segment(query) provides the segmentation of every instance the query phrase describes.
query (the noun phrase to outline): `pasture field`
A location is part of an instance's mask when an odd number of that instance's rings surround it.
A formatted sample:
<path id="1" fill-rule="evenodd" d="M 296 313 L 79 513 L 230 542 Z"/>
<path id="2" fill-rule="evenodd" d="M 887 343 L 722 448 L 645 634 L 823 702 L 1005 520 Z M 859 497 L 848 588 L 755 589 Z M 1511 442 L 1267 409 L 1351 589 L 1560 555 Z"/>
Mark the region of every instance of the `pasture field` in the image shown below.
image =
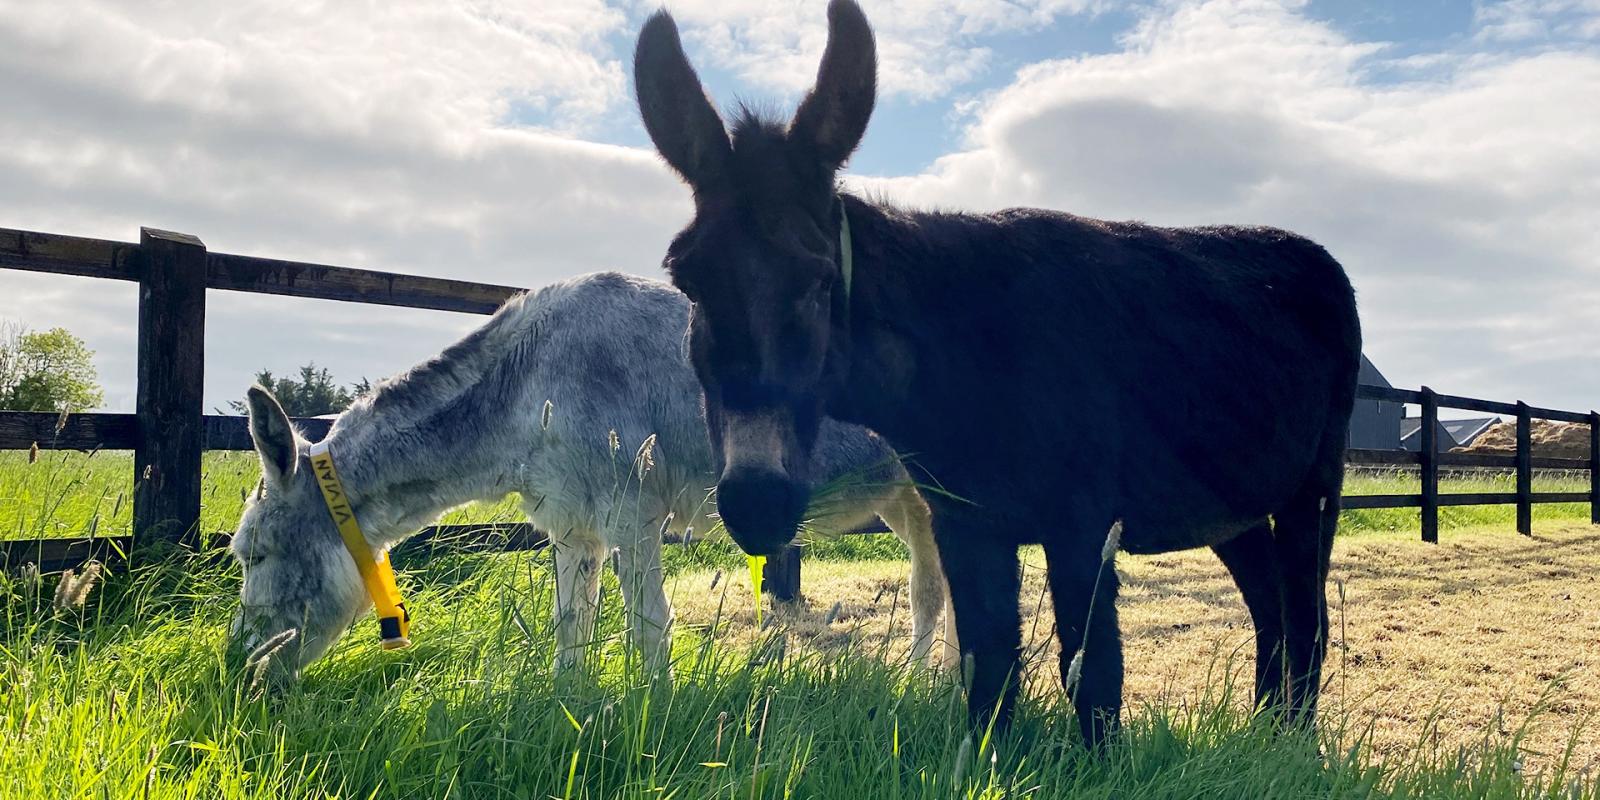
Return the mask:
<path id="1" fill-rule="evenodd" d="M 0 575 L 0 798 L 136 797 L 903 798 L 1502 797 L 1600 800 L 1600 680 L 1594 676 L 1600 630 L 1600 528 L 1563 520 L 1546 505 L 1536 537 L 1517 537 L 1507 524 L 1453 528 L 1438 547 L 1415 542 L 1415 524 L 1386 535 L 1383 518 L 1351 514 L 1335 555 L 1332 646 L 1320 738 L 1276 736 L 1248 715 L 1249 627 L 1242 604 L 1216 560 L 1204 552 L 1119 560 L 1128 667 L 1127 730 L 1117 745 L 1098 758 L 1083 753 L 1057 685 L 1039 555 L 1030 551 L 1024 592 L 1029 691 L 1013 733 L 994 742 L 967 737 L 960 693 L 950 678 L 908 665 L 904 549 L 892 536 L 847 537 L 810 546 L 801 605 L 769 611 L 757 629 L 742 558 L 725 541 L 667 548 L 668 582 L 678 618 L 671 680 L 643 676 L 621 641 L 622 619 L 615 580 L 607 574 L 597 643 L 585 675 L 554 678 L 550 553 L 416 557 L 398 564 L 416 617 L 413 648 L 388 654 L 376 648 L 370 617 L 281 696 L 264 693 L 228 655 L 224 630 L 236 603 L 237 569 L 221 560 L 189 556 L 109 574 L 79 608 L 56 606 L 56 576 Z M 75 536 L 89 525 L 126 525 L 126 501 L 115 507 L 126 456 L 49 454 L 0 462 L 5 530 Z M 207 523 L 225 531 L 256 476 L 253 454 L 208 454 Z M 505 504 L 459 511 L 457 519 L 515 518 Z M 1379 478 L 1366 491 L 1387 491 L 1404 477 Z"/>
<path id="2" fill-rule="evenodd" d="M 128 534 L 131 516 L 132 454 L 125 451 L 86 454 L 73 451 L 42 451 L 33 464 L 24 451 L 0 451 L 0 540 Z M 201 528 L 206 532 L 231 531 L 259 474 L 257 458 L 252 452 L 213 451 L 205 453 Z M 1419 525 L 1417 509 L 1367 509 L 1345 512 L 1341 520 L 1341 533 L 1415 531 Z M 1415 471 L 1352 469 L 1347 479 L 1346 494 L 1416 493 L 1419 485 Z M 1516 517 L 1513 505 L 1441 507 L 1441 529 L 1512 523 Z M 1441 477 L 1441 493 L 1514 491 L 1513 475 L 1503 471 L 1465 476 L 1447 474 Z M 475 523 L 522 519 L 514 497 L 495 504 L 475 504 L 450 512 L 442 523 Z M 1586 474 L 1536 473 L 1535 491 L 1587 491 Z M 1536 504 L 1535 520 L 1588 520 L 1587 504 Z"/>
<path id="3" fill-rule="evenodd" d="M 1336 542 L 1329 591 L 1332 630 L 1322 709 L 1378 756 L 1404 758 L 1422 742 L 1470 749 L 1485 741 L 1516 744 L 1524 768 L 1548 769 L 1567 760 L 1581 771 L 1600 771 L 1600 526 L 1550 522 L 1537 527 L 1533 538 L 1519 536 L 1507 526 L 1460 529 L 1433 547 L 1405 537 L 1361 536 Z M 1149 557 L 1118 557 L 1129 704 L 1167 706 L 1193 704 L 1208 682 L 1225 673 L 1237 687 L 1249 687 L 1254 658 L 1250 619 L 1226 570 L 1209 552 L 1194 551 Z M 820 653 L 887 643 L 888 653 L 903 653 L 911 646 L 905 619 L 904 565 L 886 561 L 818 562 L 805 567 L 806 605 L 779 611 L 790 634 Z M 1054 619 L 1046 592 L 1043 552 L 1033 547 L 1024 551 L 1023 624 L 1030 693 L 1045 699 L 1059 690 Z M 716 574 L 703 568 L 679 575 L 678 608 L 683 618 L 708 619 L 718 598 L 691 586 Z M 749 647 L 761 637 L 749 626 L 729 633 L 728 643 Z"/>
<path id="4" fill-rule="evenodd" d="M 679 615 L 675 673 L 669 681 L 646 681 L 619 641 L 622 619 L 609 575 L 596 653 L 584 677 L 553 679 L 548 553 L 455 556 L 402 565 L 417 617 L 412 650 L 382 653 L 367 621 L 282 696 L 265 695 L 229 667 L 223 635 L 237 583 L 232 570 L 214 563 L 169 563 L 109 577 L 80 610 L 52 608 L 53 581 L 9 575 L 0 586 L 0 797 L 630 797 L 1001 798 L 1600 797 L 1590 728 L 1564 726 L 1595 711 L 1593 652 L 1597 605 L 1573 592 L 1569 617 L 1547 616 L 1565 600 L 1517 600 L 1552 588 L 1554 572 L 1595 567 L 1598 532 L 1586 527 L 1543 532 L 1532 544 L 1500 533 L 1463 534 L 1444 580 L 1414 594 L 1406 588 L 1428 575 L 1420 544 L 1357 539 L 1339 554 L 1348 594 L 1338 627 L 1320 744 L 1300 737 L 1277 738 L 1249 720 L 1237 675 L 1248 667 L 1241 608 L 1215 570 L 1189 558 L 1127 559 L 1130 721 L 1122 741 L 1099 759 L 1082 753 L 1041 650 L 1031 675 L 1034 686 L 1013 734 L 995 742 L 968 741 L 959 693 L 949 680 L 903 665 L 903 566 L 889 561 L 823 562 L 813 567 L 806 608 L 768 614 L 766 630 L 754 630 L 747 585 L 738 570 L 685 564 L 670 577 Z M 1539 565 L 1526 581 L 1498 573 L 1499 602 L 1469 586 L 1507 562 Z M 1534 671 L 1543 663 L 1571 682 L 1539 689 L 1557 677 Z M 1391 580 L 1370 575 L 1409 559 Z"/>

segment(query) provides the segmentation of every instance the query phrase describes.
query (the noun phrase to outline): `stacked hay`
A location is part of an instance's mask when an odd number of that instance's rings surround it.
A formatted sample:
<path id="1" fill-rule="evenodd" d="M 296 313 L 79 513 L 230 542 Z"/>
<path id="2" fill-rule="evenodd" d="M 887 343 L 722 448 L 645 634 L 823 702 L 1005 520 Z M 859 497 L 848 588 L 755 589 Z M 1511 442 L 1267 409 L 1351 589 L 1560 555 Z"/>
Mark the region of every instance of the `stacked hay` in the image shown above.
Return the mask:
<path id="1" fill-rule="evenodd" d="M 1540 457 L 1587 459 L 1589 455 L 1589 427 L 1583 424 L 1557 422 L 1533 419 L 1530 430 L 1533 455 Z M 1496 423 L 1477 438 L 1470 446 L 1453 448 L 1451 452 L 1514 455 L 1516 451 L 1516 424 L 1513 419 Z"/>

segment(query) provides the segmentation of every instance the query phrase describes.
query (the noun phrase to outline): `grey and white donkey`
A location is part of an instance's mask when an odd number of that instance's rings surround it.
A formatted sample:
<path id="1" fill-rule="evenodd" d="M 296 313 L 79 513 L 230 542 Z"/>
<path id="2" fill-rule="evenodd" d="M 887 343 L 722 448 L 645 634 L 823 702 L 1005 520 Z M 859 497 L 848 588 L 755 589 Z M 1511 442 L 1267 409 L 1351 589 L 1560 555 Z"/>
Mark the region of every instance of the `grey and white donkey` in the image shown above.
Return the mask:
<path id="1" fill-rule="evenodd" d="M 557 668 L 573 667 L 592 637 L 601 566 L 614 548 L 632 642 L 656 663 L 669 652 L 670 609 L 661 570 L 662 531 L 709 530 L 707 488 L 716 480 L 699 401 L 700 388 L 683 349 L 689 302 L 667 284 L 615 273 L 599 273 L 561 282 L 508 301 L 490 320 L 436 357 L 379 385 L 337 419 L 326 438 L 363 532 L 372 548 L 390 548 L 456 505 L 520 492 L 529 521 L 550 535 L 555 557 Z M 234 623 L 234 638 L 247 652 L 293 628 L 298 635 L 273 662 L 275 678 L 289 678 L 324 652 L 371 604 L 354 564 L 328 514 L 309 467 L 306 442 L 268 391 L 253 386 L 248 395 L 251 433 L 262 462 L 264 490 L 248 502 L 231 547 L 243 570 L 242 607 Z M 841 530 L 881 517 L 911 549 L 912 658 L 947 665 L 957 658 L 953 619 L 925 504 L 889 448 L 864 428 L 827 421 L 820 434 L 813 475 L 847 487 L 817 518 L 817 528 Z M 933 652 L 934 630 L 943 610 L 946 621 L 943 652 Z M 635 454 L 653 436 L 652 466 Z"/>

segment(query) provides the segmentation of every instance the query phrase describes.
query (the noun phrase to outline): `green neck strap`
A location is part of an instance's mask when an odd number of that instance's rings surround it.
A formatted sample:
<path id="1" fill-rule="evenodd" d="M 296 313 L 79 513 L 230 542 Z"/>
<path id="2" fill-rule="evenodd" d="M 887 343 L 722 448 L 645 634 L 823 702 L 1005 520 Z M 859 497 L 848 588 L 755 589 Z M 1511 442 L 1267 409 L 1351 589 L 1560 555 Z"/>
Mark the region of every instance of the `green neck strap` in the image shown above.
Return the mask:
<path id="1" fill-rule="evenodd" d="M 840 266 L 847 308 L 851 299 L 853 279 L 853 249 L 851 232 L 847 212 L 841 198 L 840 205 Z"/>

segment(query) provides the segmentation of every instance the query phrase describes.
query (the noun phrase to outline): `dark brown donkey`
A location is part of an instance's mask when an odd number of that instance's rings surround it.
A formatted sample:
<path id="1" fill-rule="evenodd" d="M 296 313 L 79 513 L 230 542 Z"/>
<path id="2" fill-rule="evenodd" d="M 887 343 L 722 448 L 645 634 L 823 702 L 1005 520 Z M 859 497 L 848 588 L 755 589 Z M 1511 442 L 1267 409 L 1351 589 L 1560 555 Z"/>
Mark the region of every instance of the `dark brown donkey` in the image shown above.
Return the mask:
<path id="1" fill-rule="evenodd" d="M 1102 566 L 1101 547 L 1114 520 L 1125 522 L 1122 549 L 1139 554 L 1211 546 L 1240 587 L 1257 630 L 1257 698 L 1291 720 L 1312 720 L 1325 648 L 1325 582 L 1343 475 L 1342 454 L 1356 382 L 1361 338 L 1353 293 L 1344 271 L 1320 246 L 1281 229 L 1225 227 L 1169 229 L 1022 208 L 985 215 L 906 211 L 838 191 L 834 177 L 864 133 L 874 103 L 876 60 L 872 30 L 854 2 L 836 0 L 828 7 L 829 39 L 815 86 L 787 125 L 742 111 L 728 130 L 708 100 L 665 11 L 650 17 L 637 41 L 635 76 L 642 119 L 662 156 L 694 189 L 696 217 L 671 243 L 664 266 L 693 303 L 689 337 L 720 473 L 719 510 L 734 539 L 750 554 L 774 554 L 792 539 L 807 501 L 805 466 L 823 415 L 867 425 L 912 459 L 919 478 L 949 493 L 928 493 L 963 650 L 973 658 L 968 707 L 975 723 L 1010 716 L 1020 656 L 1018 545 L 1044 545 L 1064 667 L 1083 648 L 1081 680 L 1073 692 L 1085 740 L 1097 744 L 1118 724 L 1123 674 L 1114 569 Z"/>

